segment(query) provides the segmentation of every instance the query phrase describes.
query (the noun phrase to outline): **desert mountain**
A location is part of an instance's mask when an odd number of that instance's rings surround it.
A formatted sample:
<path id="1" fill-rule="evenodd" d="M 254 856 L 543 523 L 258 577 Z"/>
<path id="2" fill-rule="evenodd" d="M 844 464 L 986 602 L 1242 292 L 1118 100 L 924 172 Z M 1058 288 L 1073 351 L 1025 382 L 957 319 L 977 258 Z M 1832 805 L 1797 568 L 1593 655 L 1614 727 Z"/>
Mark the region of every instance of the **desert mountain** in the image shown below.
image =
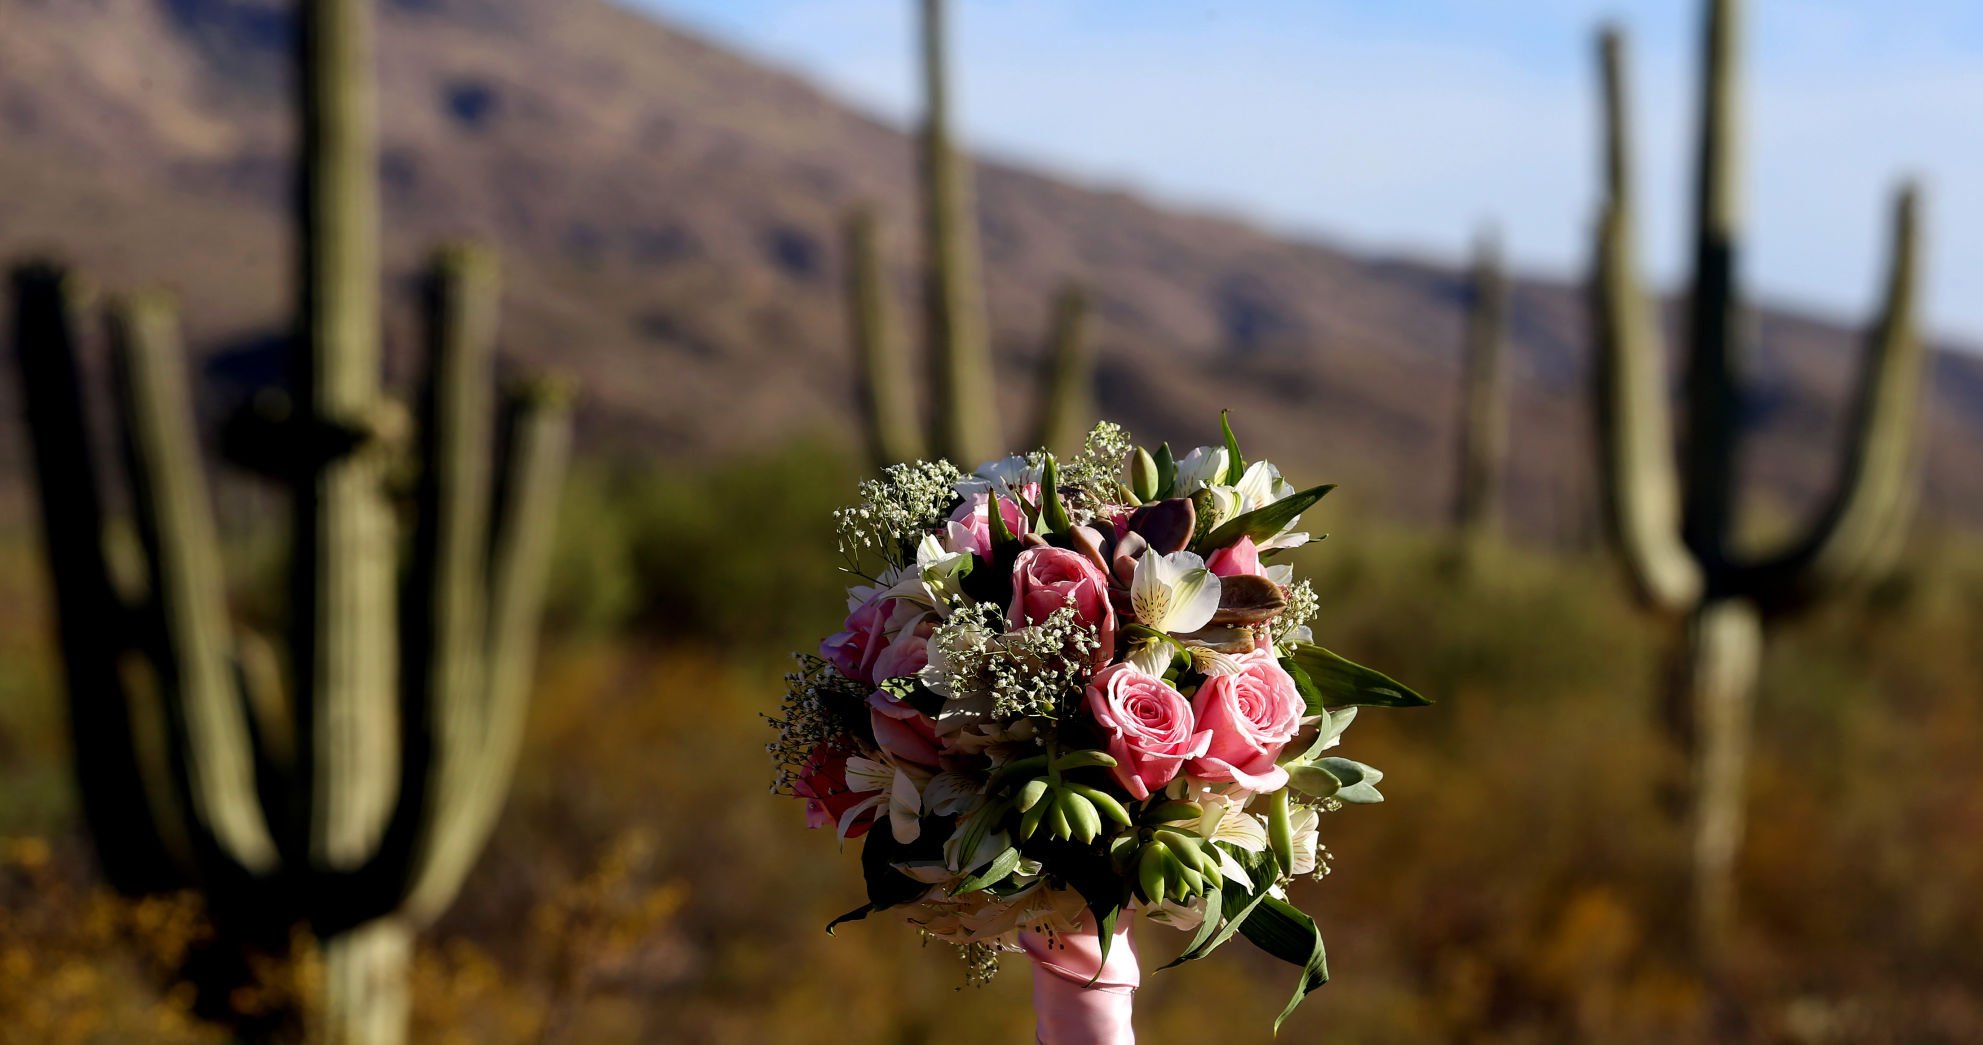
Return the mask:
<path id="1" fill-rule="evenodd" d="M 916 330 L 912 155 L 903 133 L 841 105 L 805 82 L 601 0 L 386 0 L 378 23 L 387 243 L 396 306 L 388 343 L 404 371 L 411 273 L 433 241 L 475 235 L 501 244 L 507 285 L 505 351 L 516 363 L 561 368 L 583 382 L 591 445 L 629 453 L 726 452 L 801 434 L 851 439 L 853 413 L 840 294 L 839 217 L 853 202 L 873 202 L 886 219 L 902 329 Z M 995 163 L 981 164 L 977 184 L 995 330 L 1015 410 L 1025 403 L 1055 287 L 1078 278 L 1097 296 L 1102 408 L 1146 436 L 1207 437 L 1221 405 L 1240 409 L 1249 446 L 1348 484 L 1365 510 L 1431 519 L 1448 503 L 1465 280 L 1450 266 L 1365 256 Z M 111 289 L 160 285 L 178 294 L 213 404 L 275 374 L 286 318 L 289 3 L 274 0 L 0 0 L 0 257 L 53 249 Z M 1575 286 L 1524 279 L 1511 300 L 1516 405 L 1510 500 L 1522 530 L 1557 537 L 1586 530 L 1590 487 L 1582 297 Z M 1801 506 L 1828 489 L 1858 334 L 1793 314 L 1762 312 L 1754 369 L 1752 469 L 1770 501 Z M 1941 353 L 1933 380 L 1928 510 L 1941 519 L 1983 520 L 1983 359 Z"/>

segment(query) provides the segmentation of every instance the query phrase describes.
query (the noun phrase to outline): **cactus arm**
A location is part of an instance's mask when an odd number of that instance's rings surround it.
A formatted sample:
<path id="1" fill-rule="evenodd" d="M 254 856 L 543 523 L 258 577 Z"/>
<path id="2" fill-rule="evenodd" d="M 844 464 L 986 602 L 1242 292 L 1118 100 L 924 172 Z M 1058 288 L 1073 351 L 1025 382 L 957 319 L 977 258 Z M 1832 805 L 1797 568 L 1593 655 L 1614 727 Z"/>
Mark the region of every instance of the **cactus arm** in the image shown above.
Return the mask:
<path id="1" fill-rule="evenodd" d="M 261 811 L 255 768 L 255 755 L 231 657 L 223 567 L 192 421 L 193 408 L 173 312 L 163 298 L 142 295 L 117 304 L 111 312 L 110 343 L 139 530 L 149 561 L 157 677 L 173 742 L 171 746 L 198 859 L 204 871 L 264 877 L 276 868 L 276 848 Z"/>
<path id="2" fill-rule="evenodd" d="M 1686 542 L 1711 572 L 1727 562 L 1735 501 L 1737 449 L 1741 412 L 1742 313 L 1735 276 L 1739 217 L 1737 144 L 1739 125 L 1736 61 L 1740 0 L 1709 0 L 1704 28 L 1694 239 L 1694 267 L 1689 319 L 1690 349 L 1687 372 L 1688 410 L 1685 447 L 1687 485 L 1682 526 Z"/>
<path id="3" fill-rule="evenodd" d="M 889 322 L 887 297 L 874 214 L 863 208 L 848 215 L 845 232 L 849 324 L 858 365 L 860 402 L 870 454 L 877 468 L 922 457 L 923 450 L 915 416 L 914 391 L 901 344 Z"/>
<path id="4" fill-rule="evenodd" d="M 1918 496 L 1919 458 L 1918 414 L 1928 354 L 1918 331 L 1918 190 L 1912 184 L 1901 189 L 1894 205 L 1891 253 L 1881 313 L 1870 333 L 1835 493 L 1811 531 L 1786 553 L 1757 567 L 1757 586 L 1773 603 L 1793 605 L 1832 588 L 1866 583 L 1888 568 L 1902 544 Z"/>
<path id="5" fill-rule="evenodd" d="M 1496 237 L 1484 233 L 1477 245 L 1473 279 L 1473 297 L 1462 377 L 1462 411 L 1456 524 L 1463 536 L 1474 538 L 1490 535 L 1498 526 L 1499 480 L 1506 452 L 1507 412 L 1503 372 L 1504 332 L 1506 321 L 1506 286 Z"/>
<path id="6" fill-rule="evenodd" d="M 1593 291 L 1597 432 L 1601 457 L 1599 473 L 1608 523 L 1637 588 L 1648 602 L 1676 611 L 1692 605 L 1705 586 L 1701 567 L 1681 541 L 1679 497 L 1658 332 L 1635 272 L 1628 148 L 1624 43 L 1617 31 L 1605 32 L 1600 50 L 1606 99 L 1606 151 L 1612 195 L 1600 219 Z"/>
<path id="7" fill-rule="evenodd" d="M 355 870 L 368 859 L 381 837 L 397 794 L 398 745 L 393 571 L 395 533 L 381 487 L 383 464 L 377 453 L 361 448 L 306 461 L 295 478 L 294 666 L 299 714 L 303 821 L 308 824 L 307 852 L 312 865 L 335 870 Z M 296 405 L 307 432 L 362 429 L 379 411 L 380 340 L 373 88 L 369 77 L 371 4 L 365 0 L 312 0 L 301 6 L 300 57 L 301 174 L 299 247 L 301 276 Z"/>
<path id="8" fill-rule="evenodd" d="M 381 904 L 398 905 L 434 839 L 433 821 L 450 816 L 470 782 L 483 740 L 483 672 L 492 424 L 493 353 L 500 305 L 496 259 L 483 248 L 461 245 L 438 251 L 423 288 L 422 305 L 428 365 L 419 400 L 421 440 L 411 564 L 403 591 L 401 643 L 403 738 L 400 787 L 392 824 L 374 862 L 374 880 L 384 892 Z"/>
<path id="9" fill-rule="evenodd" d="M 452 807 L 426 828 L 436 835 L 404 907 L 407 919 L 417 926 L 437 917 L 458 891 L 497 820 L 522 740 L 535 661 L 537 629 L 543 605 L 559 498 L 571 450 L 570 394 L 557 382 L 537 381 L 512 395 L 506 409 L 507 455 L 496 499 L 498 509 L 489 560 L 486 696 L 481 741 L 468 782 Z"/>
<path id="10" fill-rule="evenodd" d="M 1087 293 L 1077 285 L 1067 285 L 1056 297 L 1046 365 L 1041 374 L 1033 439 L 1028 448 L 1072 449 L 1085 434 L 1085 428 L 1094 419 L 1093 386 L 1094 359 L 1087 329 L 1089 306 Z"/>
<path id="11" fill-rule="evenodd" d="M 182 876 L 148 807 L 130 695 L 118 673 L 119 660 L 130 650 L 129 611 L 113 582 L 104 547 L 105 518 L 87 424 L 76 338 L 76 317 L 80 294 L 74 279 L 56 265 L 35 262 L 12 272 L 14 343 L 22 408 L 37 482 L 44 548 L 69 699 L 69 727 L 82 810 L 107 881 L 120 892 L 137 896 L 182 885 Z"/>
<path id="12" fill-rule="evenodd" d="M 996 386 L 990 355 L 968 164 L 956 151 L 951 128 L 945 66 L 946 0 L 922 0 L 922 52 L 926 107 L 921 140 L 930 365 L 932 450 L 966 468 L 1004 452 L 995 401 Z"/>

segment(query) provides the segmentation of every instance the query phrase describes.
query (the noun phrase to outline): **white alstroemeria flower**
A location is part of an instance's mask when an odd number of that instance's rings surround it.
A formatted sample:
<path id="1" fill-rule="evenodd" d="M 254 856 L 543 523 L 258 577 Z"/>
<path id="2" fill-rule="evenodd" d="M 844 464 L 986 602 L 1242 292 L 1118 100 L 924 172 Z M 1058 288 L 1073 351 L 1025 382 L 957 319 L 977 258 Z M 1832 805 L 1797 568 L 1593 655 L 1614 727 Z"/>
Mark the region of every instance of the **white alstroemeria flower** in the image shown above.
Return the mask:
<path id="1" fill-rule="evenodd" d="M 1193 496 L 1200 524 L 1207 528 L 1215 528 L 1241 515 L 1245 510 L 1241 496 L 1233 487 L 1221 485 L 1209 485 L 1199 491 L 1204 497 Z"/>
<path id="2" fill-rule="evenodd" d="M 961 596 L 961 572 L 971 563 L 971 552 L 951 552 L 935 534 L 923 536 L 916 549 L 916 562 L 910 567 L 899 571 L 895 581 L 885 590 L 888 596 L 934 609 L 946 616 L 956 597 Z"/>
<path id="3" fill-rule="evenodd" d="M 1044 477 L 1044 462 L 1035 463 L 1026 457 L 1015 455 L 984 464 L 970 476 L 956 483 L 954 489 L 962 497 L 969 499 L 973 494 L 989 492 L 1019 501 L 1022 487 L 1039 484 Z"/>
<path id="4" fill-rule="evenodd" d="M 1291 875 L 1296 876 L 1312 873 L 1318 865 L 1319 847 L 1319 814 L 1314 808 L 1301 807 L 1293 810 L 1290 815 L 1290 825 L 1293 842 Z"/>
<path id="5" fill-rule="evenodd" d="M 1220 579 L 1208 571 L 1202 558 L 1194 553 L 1180 552 L 1163 555 L 1147 552 L 1137 561 L 1130 585 L 1131 603 L 1138 622 L 1160 632 L 1180 634 L 1195 632 L 1205 627 L 1218 609 L 1221 590 Z"/>
<path id="6" fill-rule="evenodd" d="M 1227 801 L 1222 803 L 1206 805 L 1206 819 L 1218 818 L 1209 825 L 1201 824 L 1201 832 L 1212 841 L 1228 843 L 1250 852 L 1262 852 L 1268 847 L 1269 841 L 1263 818 L 1245 811 L 1239 802 Z M 1209 832 L 1203 830 L 1208 825 Z"/>
<path id="7" fill-rule="evenodd" d="M 1311 534 L 1305 531 L 1297 531 L 1290 528 L 1263 541 L 1256 542 L 1256 548 L 1262 554 L 1272 551 L 1299 548 L 1311 542 Z M 1296 523 L 1290 523 L 1291 528 Z"/>
<path id="8" fill-rule="evenodd" d="M 935 724 L 935 732 L 944 739 L 946 749 L 962 755 L 992 755 L 995 764 L 1002 761 L 998 756 L 1006 749 L 1029 748 L 1028 753 L 1038 753 L 1030 747 L 1037 734 L 1035 723 L 1023 718 L 1001 723 L 989 718 L 989 714 L 977 715 L 959 713 L 953 714 L 947 719 L 939 717 Z M 943 711 L 952 710 L 949 703 Z"/>
<path id="9" fill-rule="evenodd" d="M 1242 669 L 1237 659 L 1230 654 L 1204 647 L 1195 646 L 1190 649 L 1194 669 L 1207 677 L 1239 674 Z"/>
<path id="10" fill-rule="evenodd" d="M 1207 898 L 1202 895 L 1193 898 L 1187 905 L 1167 899 L 1156 905 L 1145 909 L 1145 913 L 1150 921 L 1183 931 L 1195 931 L 1203 922 L 1206 915 Z"/>
<path id="11" fill-rule="evenodd" d="M 1262 460 L 1249 465 L 1234 488 L 1239 498 L 1242 511 L 1253 511 L 1283 499 L 1296 492 L 1293 486 L 1282 478 L 1277 468 L 1269 462 Z"/>
<path id="12" fill-rule="evenodd" d="M 1146 674 L 1161 677 L 1170 667 L 1174 659 L 1175 648 L 1171 643 L 1151 639 L 1134 643 L 1125 657 L 1126 662 Z"/>
<path id="13" fill-rule="evenodd" d="M 1270 844 L 1263 819 L 1244 810 L 1251 795 L 1245 792 L 1227 794 L 1187 785 L 1182 791 L 1173 786 L 1171 797 L 1195 801 L 1203 807 L 1204 813 L 1197 823 L 1190 825 L 1194 832 L 1212 842 L 1219 842 L 1250 852 L 1264 852 Z M 1250 876 L 1229 851 L 1215 845 L 1210 848 L 1218 859 L 1221 874 L 1250 892 L 1254 887 Z"/>
<path id="14" fill-rule="evenodd" d="M 1264 572 L 1266 579 L 1280 587 L 1287 588 L 1294 583 L 1295 578 L 1292 564 L 1286 563 L 1280 563 L 1266 566 Z"/>
<path id="15" fill-rule="evenodd" d="M 961 814 L 983 803 L 982 782 L 962 773 L 944 771 L 936 774 L 922 790 L 923 807 L 934 815 L 945 816 Z"/>
<path id="16" fill-rule="evenodd" d="M 904 844 L 915 841 L 920 835 L 920 813 L 923 807 L 922 788 L 931 778 L 930 771 L 918 767 L 896 763 L 884 753 L 877 760 L 855 755 L 847 760 L 846 777 L 850 791 L 875 791 L 879 792 L 852 807 L 843 814 L 837 829 L 842 842 L 856 818 L 864 811 L 886 805 L 890 831 L 896 841 Z"/>
<path id="17" fill-rule="evenodd" d="M 943 846 L 942 853 L 944 865 L 953 875 L 961 875 L 973 869 L 980 868 L 996 857 L 1011 845 L 1011 840 L 1005 831 L 988 832 L 981 840 L 971 854 L 962 853 L 962 842 L 969 829 L 972 818 L 966 817 L 959 820 L 954 830 Z"/>
<path id="18" fill-rule="evenodd" d="M 1172 496 L 1180 497 L 1189 496 L 1199 490 L 1221 483 L 1230 465 L 1231 458 L 1225 446 L 1195 448 L 1177 463 L 1176 481 L 1172 489 Z"/>

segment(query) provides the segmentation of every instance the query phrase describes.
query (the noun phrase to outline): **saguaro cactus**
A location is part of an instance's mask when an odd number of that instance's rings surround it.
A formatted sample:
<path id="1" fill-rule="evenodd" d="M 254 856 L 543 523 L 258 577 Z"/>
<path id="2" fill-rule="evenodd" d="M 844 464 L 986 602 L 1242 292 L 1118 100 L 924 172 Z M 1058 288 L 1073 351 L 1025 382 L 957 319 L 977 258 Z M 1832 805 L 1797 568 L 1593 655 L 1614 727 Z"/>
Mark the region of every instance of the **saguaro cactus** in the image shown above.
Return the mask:
<path id="1" fill-rule="evenodd" d="M 1698 957 L 1712 970 L 1729 933 L 1734 903 L 1732 868 L 1742 832 L 1743 786 L 1764 623 L 1881 572 L 1904 541 L 1919 479 L 1916 411 L 1926 354 L 1916 332 L 1917 192 L 1910 184 L 1899 192 L 1893 215 L 1892 252 L 1882 311 L 1871 330 L 1837 484 L 1829 503 L 1804 535 L 1773 554 L 1749 555 L 1736 543 L 1737 452 L 1741 425 L 1741 363 L 1747 329 L 1735 275 L 1738 240 L 1735 61 L 1739 6 L 1736 0 L 1711 0 L 1706 9 L 1693 280 L 1685 387 L 1687 397 L 1685 471 L 1676 475 L 1661 349 L 1653 311 L 1634 269 L 1634 208 L 1628 149 L 1623 38 L 1613 29 L 1600 37 L 1606 120 L 1606 197 L 1599 225 L 1593 302 L 1598 353 L 1596 406 L 1607 517 L 1620 554 L 1645 601 L 1686 621 L 1681 665 L 1667 718 L 1691 760 L 1693 934 Z"/>
<path id="2" fill-rule="evenodd" d="M 380 389 L 375 161 L 367 0 L 312 0 L 301 7 L 299 306 L 291 417 L 267 435 L 294 502 L 290 679 L 255 669 L 254 638 L 236 635 L 228 616 L 219 542 L 198 452 L 186 367 L 169 302 L 137 296 L 113 304 L 108 330 L 126 463 L 147 575 L 144 592 L 119 590 L 103 551 L 106 521 L 84 420 L 73 283 L 54 266 L 30 266 L 15 273 L 17 350 L 37 468 L 87 818 L 110 880 L 128 891 L 198 885 L 222 930 L 251 940 L 285 939 L 290 925 L 308 924 L 322 944 L 325 979 L 317 1041 L 371 1045 L 404 1040 L 411 936 L 449 903 L 496 819 L 519 741 L 554 510 L 570 437 L 565 397 L 546 384 L 526 387 L 505 406 L 503 470 L 492 492 L 493 365 L 498 283 L 492 258 L 470 247 L 439 254 L 425 300 L 429 369 L 421 399 L 413 558 L 403 588 L 394 590 L 399 533 L 386 488 L 387 467 L 406 450 L 403 427 Z M 148 783 L 134 725 L 154 689 L 168 743 L 169 784 Z"/>
<path id="3" fill-rule="evenodd" d="M 1462 376 L 1459 469 L 1455 507 L 1455 523 L 1462 550 L 1471 549 L 1499 530 L 1500 485 L 1506 452 L 1507 422 L 1503 368 L 1506 313 L 1506 286 L 1496 237 L 1486 232 L 1478 239 L 1472 277 L 1472 295 Z"/>
<path id="4" fill-rule="evenodd" d="M 875 220 L 867 209 L 858 209 L 847 218 L 848 313 L 861 380 L 861 397 L 869 448 L 876 462 L 884 465 L 930 452 L 960 463 L 976 463 L 1007 451 L 997 409 L 997 382 L 990 350 L 968 158 L 958 152 L 951 129 L 946 54 L 946 0 L 921 0 L 921 52 L 926 108 L 920 140 L 927 373 L 931 392 L 927 444 L 913 436 L 914 398 L 910 375 L 889 323 Z M 1056 300 L 1046 368 L 1042 374 L 1034 429 L 1046 446 L 1077 435 L 1091 409 L 1092 362 L 1084 336 L 1087 297 L 1078 287 L 1068 286 Z"/>

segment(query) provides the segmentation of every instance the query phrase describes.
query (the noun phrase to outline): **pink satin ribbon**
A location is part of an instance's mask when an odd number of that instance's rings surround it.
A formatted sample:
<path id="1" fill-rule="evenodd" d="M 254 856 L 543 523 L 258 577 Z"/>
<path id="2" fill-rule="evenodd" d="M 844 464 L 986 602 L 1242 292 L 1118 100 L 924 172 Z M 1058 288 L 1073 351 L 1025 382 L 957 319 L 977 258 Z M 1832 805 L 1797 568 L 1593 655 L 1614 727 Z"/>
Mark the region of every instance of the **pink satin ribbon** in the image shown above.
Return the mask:
<path id="1" fill-rule="evenodd" d="M 1133 996 L 1140 983 L 1140 971 L 1130 936 L 1131 917 L 1125 913 L 1117 926 L 1105 965 L 1102 960 L 1098 935 L 1086 921 L 1078 931 L 1049 934 L 1022 932 L 1021 944 L 1032 964 L 1037 1045 L 1134 1045 L 1131 1017 Z"/>

